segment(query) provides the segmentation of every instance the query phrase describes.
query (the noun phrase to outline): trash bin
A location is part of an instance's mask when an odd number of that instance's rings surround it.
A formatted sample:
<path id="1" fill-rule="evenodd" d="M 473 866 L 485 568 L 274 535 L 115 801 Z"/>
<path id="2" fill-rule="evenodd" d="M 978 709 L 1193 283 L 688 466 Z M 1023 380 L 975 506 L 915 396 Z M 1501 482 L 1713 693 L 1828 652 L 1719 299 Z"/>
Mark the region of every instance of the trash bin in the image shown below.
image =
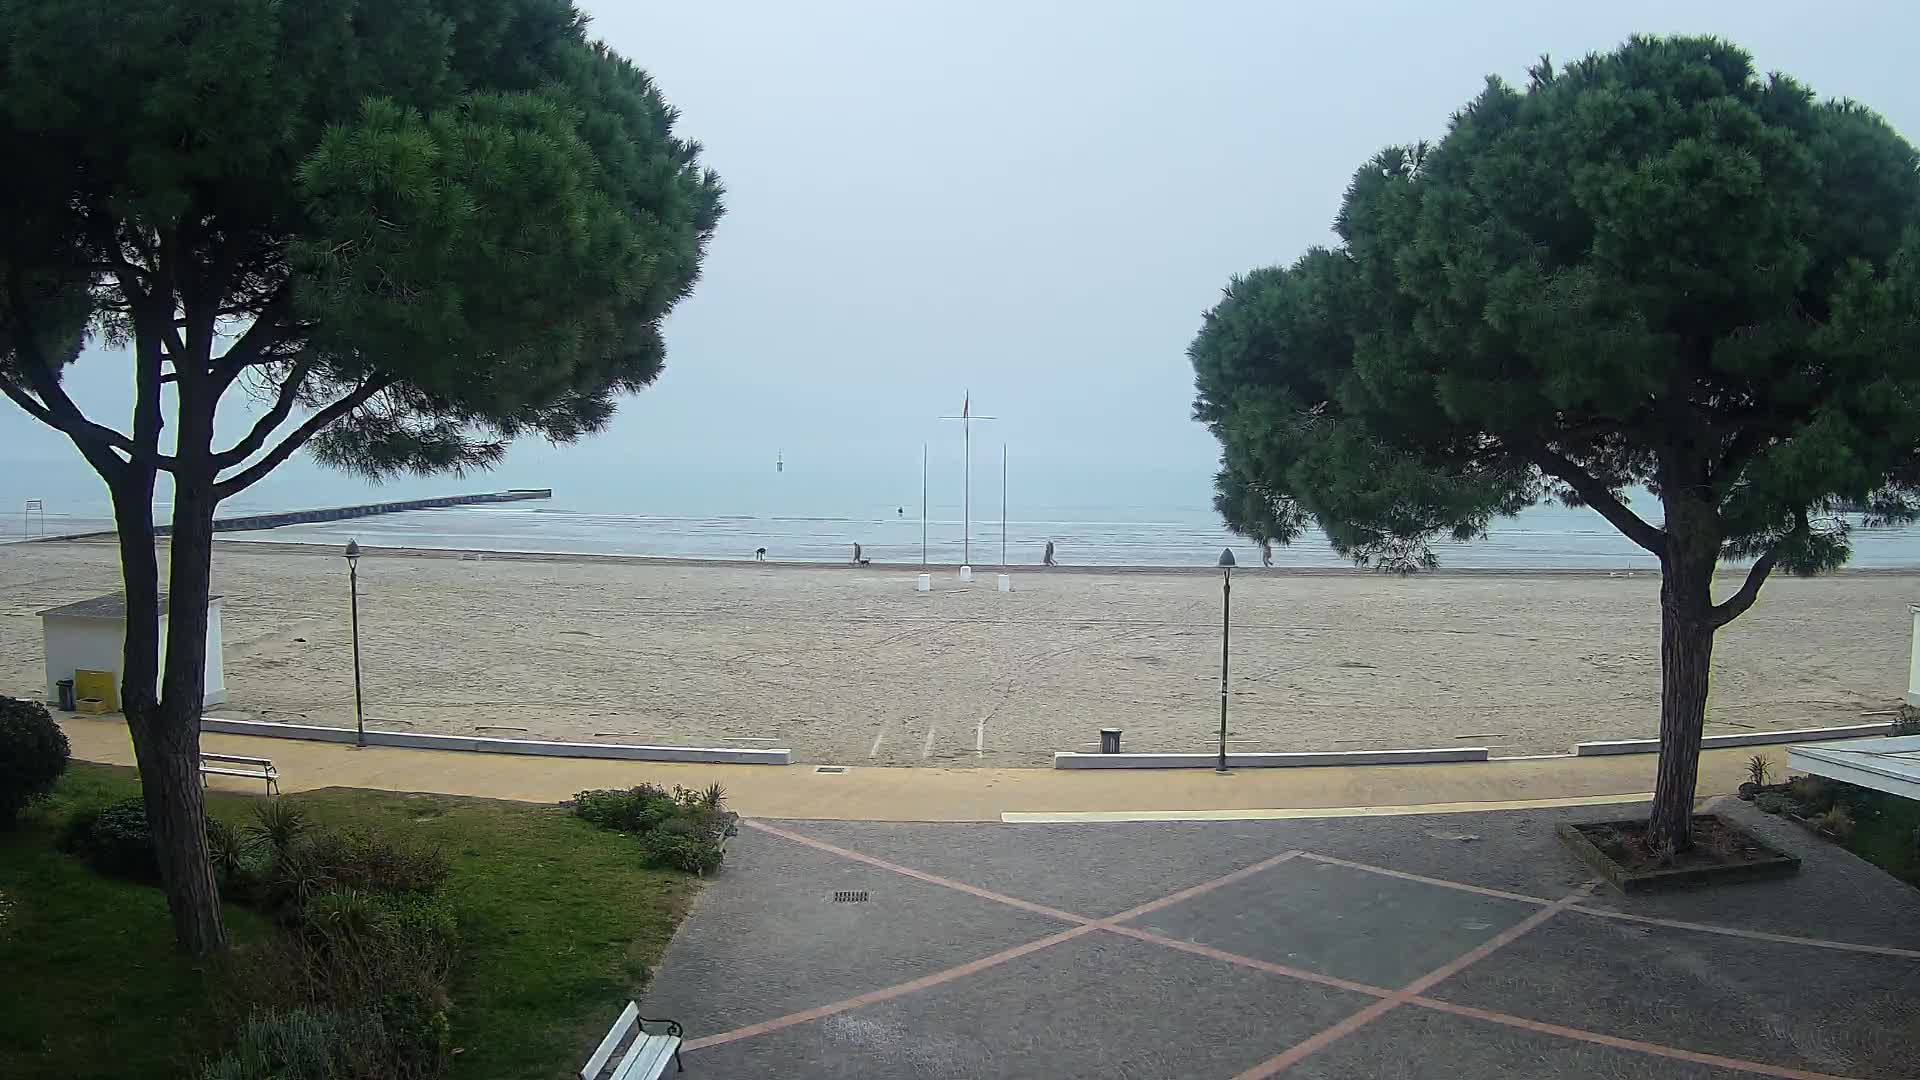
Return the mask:
<path id="1" fill-rule="evenodd" d="M 1116 728 L 1102 728 L 1101 733 L 1101 754 L 1115 754 L 1120 753 L 1120 744 L 1122 729 Z"/>
<path id="2" fill-rule="evenodd" d="M 70 679 L 57 680 L 58 704 L 60 709 L 69 712 L 74 711 L 76 707 L 75 688 L 74 680 Z"/>

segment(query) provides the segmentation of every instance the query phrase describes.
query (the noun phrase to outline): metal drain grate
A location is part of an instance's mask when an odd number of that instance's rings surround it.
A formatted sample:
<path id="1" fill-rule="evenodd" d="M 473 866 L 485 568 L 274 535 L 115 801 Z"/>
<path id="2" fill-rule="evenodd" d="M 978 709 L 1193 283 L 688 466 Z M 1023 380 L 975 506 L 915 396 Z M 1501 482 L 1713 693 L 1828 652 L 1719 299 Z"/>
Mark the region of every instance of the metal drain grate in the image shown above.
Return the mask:
<path id="1" fill-rule="evenodd" d="M 856 891 L 836 891 L 833 895 L 832 899 L 834 903 L 864 903 L 869 901 L 871 895 L 865 889 Z"/>
<path id="2" fill-rule="evenodd" d="M 847 770 L 847 766 L 831 765 L 816 766 L 816 773 L 837 774 L 845 773 Z"/>

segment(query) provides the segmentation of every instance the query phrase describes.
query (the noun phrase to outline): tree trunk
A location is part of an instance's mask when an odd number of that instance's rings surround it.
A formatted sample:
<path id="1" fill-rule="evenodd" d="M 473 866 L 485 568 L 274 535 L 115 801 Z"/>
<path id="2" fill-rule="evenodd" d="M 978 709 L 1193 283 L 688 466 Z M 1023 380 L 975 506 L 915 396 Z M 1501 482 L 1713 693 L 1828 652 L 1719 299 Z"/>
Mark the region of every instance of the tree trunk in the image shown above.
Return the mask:
<path id="1" fill-rule="evenodd" d="M 216 883 L 207 855 L 202 788 L 200 781 L 200 723 L 203 706 L 214 509 L 212 462 L 209 457 L 212 434 L 212 406 L 186 386 L 181 387 L 169 564 L 169 601 L 165 662 L 154 732 L 164 764 L 160 783 L 146 779 L 149 818 L 181 949 L 199 956 L 225 948 L 227 942 Z"/>
<path id="2" fill-rule="evenodd" d="M 1667 502 L 1668 549 L 1662 558 L 1661 619 L 1661 674 L 1660 754 L 1649 828 L 1649 841 L 1677 852 L 1691 847 L 1693 838 L 1692 817 L 1709 686 L 1714 631 L 1711 590 L 1719 543 L 1717 523 L 1700 503 L 1670 497 Z"/>
<path id="3" fill-rule="evenodd" d="M 226 937 L 206 849 L 198 751 L 197 694 L 192 722 L 183 723 L 177 709 L 166 708 L 155 688 L 159 680 L 159 582 L 152 512 L 154 472 L 136 469 L 113 489 L 116 524 L 127 603 L 122 665 L 122 703 L 141 776 L 143 798 L 178 948 L 192 955 L 204 955 L 225 948 Z M 201 644 L 189 653 L 199 656 L 197 667 L 204 665 L 205 600 L 200 604 Z M 168 649 L 169 669 L 182 658 L 179 650 Z M 170 619 L 178 618 L 182 605 L 175 599 L 170 604 Z M 177 584 L 180 569 L 176 555 L 172 573 Z"/>

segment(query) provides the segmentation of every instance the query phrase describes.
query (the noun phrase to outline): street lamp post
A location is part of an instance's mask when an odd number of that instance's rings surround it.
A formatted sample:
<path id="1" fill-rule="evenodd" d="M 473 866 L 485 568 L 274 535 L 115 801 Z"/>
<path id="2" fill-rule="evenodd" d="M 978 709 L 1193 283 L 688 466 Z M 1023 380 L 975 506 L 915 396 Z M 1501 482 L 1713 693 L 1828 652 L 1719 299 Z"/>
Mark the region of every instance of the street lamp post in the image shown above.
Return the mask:
<path id="1" fill-rule="evenodd" d="M 1236 561 L 1230 548 L 1224 548 L 1217 563 L 1223 570 L 1223 613 L 1222 668 L 1220 699 L 1219 745 L 1216 772 L 1220 774 L 1228 774 L 1226 741 L 1227 734 L 1231 573 Z"/>
<path id="2" fill-rule="evenodd" d="M 360 650 L 358 628 L 357 581 L 357 562 L 360 556 L 360 550 L 356 540 L 350 540 L 343 554 L 349 566 L 350 583 L 351 625 L 354 672 L 356 736 L 356 748 L 364 748 L 366 744 L 362 698 Z"/>

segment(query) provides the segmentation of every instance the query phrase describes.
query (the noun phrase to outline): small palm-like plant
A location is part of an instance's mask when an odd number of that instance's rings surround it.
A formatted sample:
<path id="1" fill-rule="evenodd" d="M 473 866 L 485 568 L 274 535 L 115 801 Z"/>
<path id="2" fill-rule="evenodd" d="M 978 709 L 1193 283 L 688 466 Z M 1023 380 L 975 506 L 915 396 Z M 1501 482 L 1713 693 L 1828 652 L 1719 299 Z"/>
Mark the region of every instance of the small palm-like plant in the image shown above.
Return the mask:
<path id="1" fill-rule="evenodd" d="M 284 855 L 309 826 L 306 817 L 298 807 L 279 799 L 271 799 L 255 804 L 254 810 L 256 822 L 247 829 L 253 842 L 266 847 L 275 855 Z"/>
<path id="2" fill-rule="evenodd" d="M 1752 782 L 1757 786 L 1766 786 L 1771 775 L 1771 761 L 1763 755 L 1756 754 L 1748 761 L 1746 768 Z"/>
<path id="3" fill-rule="evenodd" d="M 235 883 L 247 871 L 251 846 L 247 838 L 222 820 L 209 816 L 206 820 L 207 841 L 209 862 L 215 872 L 217 880 L 224 885 Z"/>
<path id="4" fill-rule="evenodd" d="M 704 789 L 701 794 L 701 803 L 706 809 L 717 810 L 721 808 L 725 800 L 726 794 L 724 787 L 716 782 Z"/>

